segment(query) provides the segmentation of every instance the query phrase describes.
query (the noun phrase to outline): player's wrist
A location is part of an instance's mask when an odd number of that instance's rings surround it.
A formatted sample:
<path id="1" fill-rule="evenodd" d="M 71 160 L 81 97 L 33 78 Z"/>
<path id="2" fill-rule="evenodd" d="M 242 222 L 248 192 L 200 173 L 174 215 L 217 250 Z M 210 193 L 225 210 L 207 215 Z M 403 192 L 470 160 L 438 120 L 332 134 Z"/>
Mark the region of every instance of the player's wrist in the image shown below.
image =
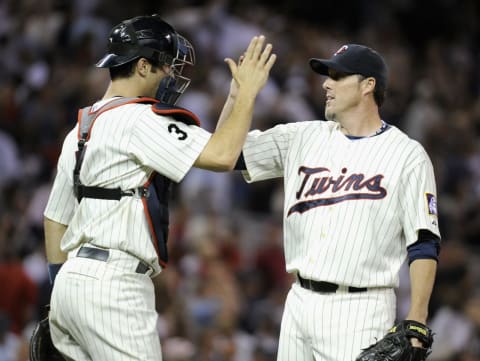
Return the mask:
<path id="1" fill-rule="evenodd" d="M 247 105 L 253 106 L 253 105 L 258 94 L 258 92 L 256 92 L 250 88 L 246 86 L 240 86 L 234 98 L 235 102 L 236 103 L 249 104 Z"/>
<path id="2" fill-rule="evenodd" d="M 409 320 L 418 322 L 424 325 L 426 325 L 428 316 L 428 313 L 424 312 L 426 313 L 411 313 L 404 319 L 407 321 Z"/>

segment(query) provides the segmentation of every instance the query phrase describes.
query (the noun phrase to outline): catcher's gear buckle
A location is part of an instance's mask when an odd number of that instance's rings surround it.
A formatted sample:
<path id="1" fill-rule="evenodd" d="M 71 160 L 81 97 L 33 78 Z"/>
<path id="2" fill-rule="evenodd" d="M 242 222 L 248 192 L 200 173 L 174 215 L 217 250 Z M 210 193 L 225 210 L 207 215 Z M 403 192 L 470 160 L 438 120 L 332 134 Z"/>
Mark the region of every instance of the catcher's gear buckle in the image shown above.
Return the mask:
<path id="1" fill-rule="evenodd" d="M 123 191 L 122 190 L 122 195 L 125 196 L 131 196 L 138 199 L 145 198 L 149 198 L 150 194 L 150 191 L 145 187 L 137 187 L 139 188 L 134 188 Z"/>
<path id="2" fill-rule="evenodd" d="M 134 196 L 137 198 L 149 198 L 150 194 L 150 191 L 145 187 L 141 187 L 137 188 Z"/>

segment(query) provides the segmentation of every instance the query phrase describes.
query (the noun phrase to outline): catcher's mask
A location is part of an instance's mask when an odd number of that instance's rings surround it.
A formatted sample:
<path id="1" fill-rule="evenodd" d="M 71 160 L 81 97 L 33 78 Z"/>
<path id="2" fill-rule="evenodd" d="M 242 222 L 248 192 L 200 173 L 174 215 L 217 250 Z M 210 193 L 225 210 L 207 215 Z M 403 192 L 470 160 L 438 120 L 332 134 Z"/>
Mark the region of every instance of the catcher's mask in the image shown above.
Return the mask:
<path id="1" fill-rule="evenodd" d="M 193 47 L 188 40 L 176 32 L 174 28 L 163 20 L 157 15 L 141 16 L 126 20 L 114 27 L 110 33 L 108 43 L 108 52 L 95 66 L 105 68 L 119 67 L 143 56 L 157 66 L 168 65 L 170 69 L 169 74 L 161 84 L 157 92 L 157 98 L 161 101 L 173 105 L 190 84 L 190 79 L 182 75 L 185 65 L 195 65 L 195 56 Z"/>

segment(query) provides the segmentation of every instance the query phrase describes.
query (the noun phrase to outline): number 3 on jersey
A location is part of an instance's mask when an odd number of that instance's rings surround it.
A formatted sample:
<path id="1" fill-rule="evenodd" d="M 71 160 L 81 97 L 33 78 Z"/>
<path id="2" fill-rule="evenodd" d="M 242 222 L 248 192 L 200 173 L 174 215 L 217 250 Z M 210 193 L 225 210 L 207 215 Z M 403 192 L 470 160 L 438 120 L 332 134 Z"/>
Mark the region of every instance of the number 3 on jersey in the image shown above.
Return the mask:
<path id="1" fill-rule="evenodd" d="M 184 140 L 187 138 L 187 134 L 186 132 L 181 130 L 177 125 L 172 123 L 173 124 L 169 124 L 168 129 L 169 133 L 173 133 L 177 134 L 177 139 L 180 140 Z"/>

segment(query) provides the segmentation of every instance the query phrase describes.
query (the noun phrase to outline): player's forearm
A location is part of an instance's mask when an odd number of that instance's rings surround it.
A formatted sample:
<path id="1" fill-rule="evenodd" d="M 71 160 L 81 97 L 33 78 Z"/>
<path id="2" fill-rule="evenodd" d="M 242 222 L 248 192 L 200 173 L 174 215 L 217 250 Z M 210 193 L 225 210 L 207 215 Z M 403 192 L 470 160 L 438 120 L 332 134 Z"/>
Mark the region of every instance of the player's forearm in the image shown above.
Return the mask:
<path id="1" fill-rule="evenodd" d="M 221 128 L 221 127 L 225 121 L 232 112 L 234 106 L 236 95 L 232 94 L 232 92 L 230 92 L 226 101 L 222 109 L 222 111 L 219 117 L 216 128 L 217 129 Z"/>
<path id="2" fill-rule="evenodd" d="M 434 283 L 437 266 L 437 262 L 435 260 L 427 259 L 419 259 L 412 262 L 410 266 L 411 297 L 411 303 L 407 318 L 408 319 L 414 320 L 425 324 L 428 317 L 428 307 Z"/>
<path id="3" fill-rule="evenodd" d="M 239 85 L 237 83 L 235 79 L 232 79 L 230 84 L 230 88 L 228 96 L 223 107 L 217 123 L 216 129 L 219 129 L 232 112 L 235 102 L 235 100 L 238 94 Z"/>
<path id="4" fill-rule="evenodd" d="M 63 236 L 67 228 L 67 226 L 54 221 L 44 216 L 44 222 L 45 244 L 47 260 L 49 263 L 56 264 L 60 264 L 65 262 L 67 258 L 66 253 L 62 252 L 60 248 L 60 243 Z"/>
<path id="5" fill-rule="evenodd" d="M 236 98 L 234 99 L 231 111 L 218 127 L 207 144 L 204 150 L 196 161 L 195 166 L 216 171 L 228 171 L 233 169 L 239 156 L 251 125 L 256 94 L 249 92 L 249 89 L 244 90 L 240 89 Z"/>

